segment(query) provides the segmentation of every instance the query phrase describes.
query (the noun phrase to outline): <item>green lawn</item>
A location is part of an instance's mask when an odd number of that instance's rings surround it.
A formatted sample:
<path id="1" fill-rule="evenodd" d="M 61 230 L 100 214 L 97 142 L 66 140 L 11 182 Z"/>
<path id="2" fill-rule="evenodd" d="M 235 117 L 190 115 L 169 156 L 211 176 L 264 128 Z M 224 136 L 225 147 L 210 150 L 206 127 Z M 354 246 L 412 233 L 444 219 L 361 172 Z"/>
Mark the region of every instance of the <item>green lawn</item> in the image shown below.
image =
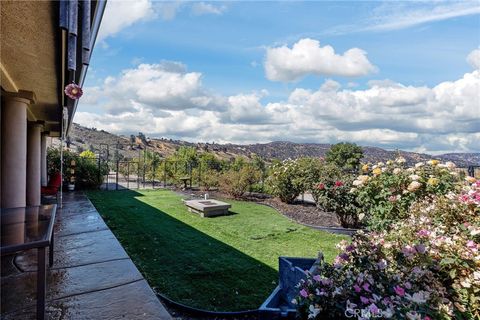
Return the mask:
<path id="1" fill-rule="evenodd" d="M 249 202 L 227 201 L 232 204 L 232 215 L 212 218 L 202 218 L 187 211 L 181 200 L 182 196 L 167 190 L 149 191 L 89 191 L 88 196 L 152 287 L 174 300 L 197 308 L 222 311 L 232 311 L 258 308 L 274 287 L 278 279 L 278 256 L 292 256 L 315 257 L 320 249 L 328 260 L 332 260 L 336 253 L 335 244 L 345 237 L 314 230 L 289 221 L 272 208 Z"/>

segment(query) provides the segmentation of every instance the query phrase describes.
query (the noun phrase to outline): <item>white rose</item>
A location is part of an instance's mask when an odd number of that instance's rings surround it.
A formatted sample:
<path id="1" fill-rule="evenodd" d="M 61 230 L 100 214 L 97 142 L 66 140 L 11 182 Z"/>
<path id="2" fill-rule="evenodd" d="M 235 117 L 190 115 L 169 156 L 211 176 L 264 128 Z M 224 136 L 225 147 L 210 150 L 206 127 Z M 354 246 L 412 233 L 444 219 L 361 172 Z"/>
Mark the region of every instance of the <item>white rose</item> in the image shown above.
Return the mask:
<path id="1" fill-rule="evenodd" d="M 363 182 L 359 180 L 354 180 L 352 184 L 354 185 L 352 186 L 358 186 L 356 187 L 363 185 Z"/>
<path id="2" fill-rule="evenodd" d="M 456 168 L 456 167 L 455 163 L 454 163 L 450 161 L 448 162 L 447 162 L 444 164 L 448 167 L 446 168 L 452 169 Z"/>
<path id="3" fill-rule="evenodd" d="M 413 181 L 417 181 L 420 177 L 418 175 L 412 174 L 414 175 L 410 175 L 409 178 Z"/>
<path id="4" fill-rule="evenodd" d="M 423 185 L 417 181 L 413 181 L 408 185 L 407 190 L 411 192 L 415 191 L 421 187 Z"/>

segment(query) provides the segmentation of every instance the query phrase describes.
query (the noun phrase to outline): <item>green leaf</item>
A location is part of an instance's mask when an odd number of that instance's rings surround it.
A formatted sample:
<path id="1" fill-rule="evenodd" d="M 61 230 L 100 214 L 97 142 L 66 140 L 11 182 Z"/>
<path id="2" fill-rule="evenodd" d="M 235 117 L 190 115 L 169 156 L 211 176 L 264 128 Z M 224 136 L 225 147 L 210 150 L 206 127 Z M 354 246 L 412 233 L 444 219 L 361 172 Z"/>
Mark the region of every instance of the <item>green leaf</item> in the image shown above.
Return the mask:
<path id="1" fill-rule="evenodd" d="M 449 274 L 450 274 L 450 276 L 453 280 L 456 276 L 456 269 L 452 269 Z"/>
<path id="2" fill-rule="evenodd" d="M 455 262 L 455 259 L 451 258 L 445 258 L 441 260 L 440 263 L 441 265 L 445 265 L 452 264 Z"/>

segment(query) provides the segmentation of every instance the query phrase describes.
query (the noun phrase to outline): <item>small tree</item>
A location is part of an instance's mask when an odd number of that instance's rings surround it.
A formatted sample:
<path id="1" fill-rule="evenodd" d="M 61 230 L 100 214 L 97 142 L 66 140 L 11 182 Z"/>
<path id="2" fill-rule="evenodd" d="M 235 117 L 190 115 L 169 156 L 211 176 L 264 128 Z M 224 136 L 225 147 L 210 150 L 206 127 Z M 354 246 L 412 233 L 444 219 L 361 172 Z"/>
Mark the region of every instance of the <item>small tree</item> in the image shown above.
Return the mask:
<path id="1" fill-rule="evenodd" d="M 136 142 L 136 136 L 132 134 L 131 136 L 130 134 L 130 145 L 132 149 L 133 147 L 133 146 Z"/>
<path id="2" fill-rule="evenodd" d="M 361 147 L 353 143 L 343 142 L 331 146 L 330 150 L 326 154 L 326 161 L 329 163 L 334 164 L 343 169 L 348 170 L 358 170 L 360 165 L 360 161 L 363 156 L 363 151 Z"/>

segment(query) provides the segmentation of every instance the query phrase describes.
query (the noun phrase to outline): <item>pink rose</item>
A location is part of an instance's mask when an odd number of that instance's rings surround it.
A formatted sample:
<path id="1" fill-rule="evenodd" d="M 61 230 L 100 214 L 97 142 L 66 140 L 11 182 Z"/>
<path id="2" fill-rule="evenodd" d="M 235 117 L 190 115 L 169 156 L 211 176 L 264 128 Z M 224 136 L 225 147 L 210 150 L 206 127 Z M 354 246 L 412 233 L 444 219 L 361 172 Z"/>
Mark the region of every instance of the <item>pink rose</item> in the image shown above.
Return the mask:
<path id="1" fill-rule="evenodd" d="M 398 286 L 396 286 L 393 288 L 395 292 L 398 296 L 403 297 L 405 295 L 405 291 L 402 287 Z"/>
<path id="2" fill-rule="evenodd" d="M 367 298 L 363 296 L 360 296 L 360 299 L 363 304 L 367 304 L 370 303 L 370 300 Z"/>
<path id="3" fill-rule="evenodd" d="M 423 254 L 426 252 L 426 247 L 422 244 L 417 244 L 416 246 L 415 244 L 415 249 L 418 253 Z"/>
<path id="4" fill-rule="evenodd" d="M 372 292 L 371 291 L 369 287 L 369 283 L 364 283 L 362 286 L 363 289 L 368 292 Z"/>
<path id="5" fill-rule="evenodd" d="M 320 190 L 324 190 L 325 188 L 325 184 L 321 183 L 320 183 L 315 187 Z"/>
<path id="6" fill-rule="evenodd" d="M 309 297 L 308 296 L 308 292 L 304 289 L 303 288 L 300 292 L 300 295 L 305 298 Z"/>

